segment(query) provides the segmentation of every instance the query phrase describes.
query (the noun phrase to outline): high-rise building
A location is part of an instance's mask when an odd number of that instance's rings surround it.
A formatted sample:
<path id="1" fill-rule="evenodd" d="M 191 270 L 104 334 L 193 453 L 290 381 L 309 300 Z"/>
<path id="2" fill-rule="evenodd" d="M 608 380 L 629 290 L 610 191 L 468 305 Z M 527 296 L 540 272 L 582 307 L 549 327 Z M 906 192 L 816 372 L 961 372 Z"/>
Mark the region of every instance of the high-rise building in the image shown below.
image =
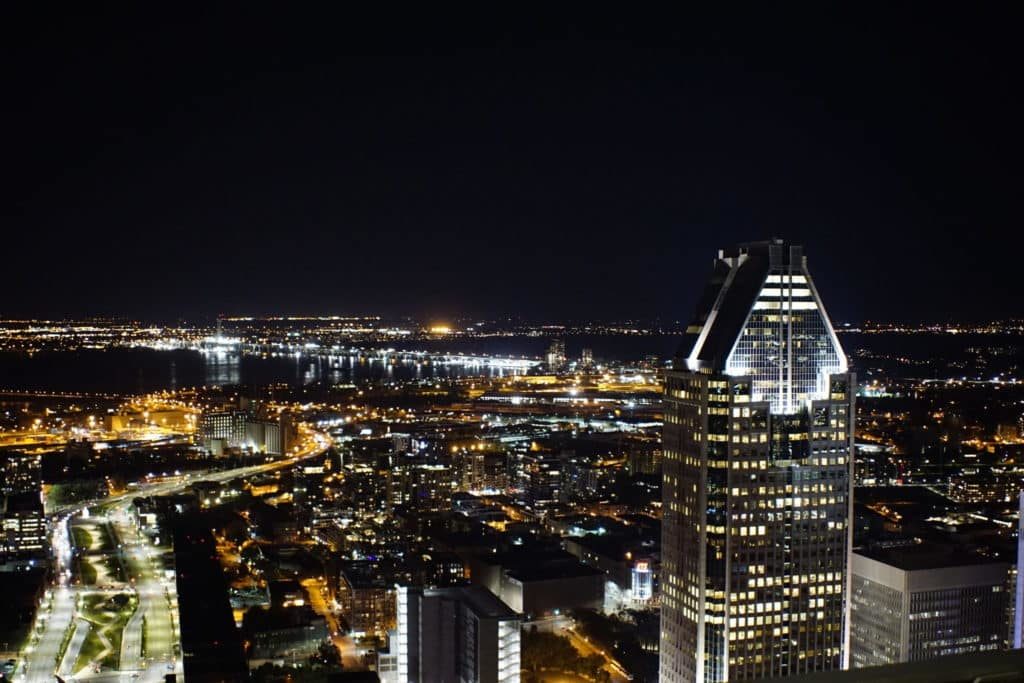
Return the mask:
<path id="1" fill-rule="evenodd" d="M 1002 649 L 1008 632 L 1007 607 L 1010 598 L 1007 582 L 1010 564 L 924 544 L 923 546 L 859 550 L 853 554 L 851 570 L 852 577 L 850 643 L 850 665 L 854 668 L 918 661 L 950 655 Z"/>
<path id="2" fill-rule="evenodd" d="M 523 463 L 524 483 L 522 497 L 523 504 L 531 513 L 542 517 L 562 501 L 562 471 L 564 464 L 560 456 L 555 453 L 544 451 L 535 452 L 531 451 L 522 456 Z"/>
<path id="3" fill-rule="evenodd" d="M 41 455 L 13 452 L 7 455 L 0 473 L 0 491 L 4 494 L 33 493 L 38 495 L 41 489 Z"/>
<path id="4" fill-rule="evenodd" d="M 545 357 L 546 363 L 549 371 L 553 372 L 557 372 L 564 369 L 567 359 L 565 343 L 564 339 L 554 339 L 550 344 Z"/>
<path id="5" fill-rule="evenodd" d="M 490 592 L 478 585 L 438 589 L 398 588 L 398 631 L 391 646 L 395 664 L 386 677 L 382 667 L 381 678 L 384 683 L 464 683 L 518 683 L 520 679 L 520 617 Z"/>
<path id="6" fill-rule="evenodd" d="M 462 449 L 452 457 L 455 467 L 459 490 L 479 492 L 486 491 L 503 491 L 507 486 L 506 468 L 507 460 L 506 454 L 501 451 L 470 450 Z"/>
<path id="7" fill-rule="evenodd" d="M 720 251 L 673 370 L 667 373 L 663 463 L 663 523 L 661 591 L 660 678 L 664 683 L 738 681 L 844 668 L 847 631 L 845 608 L 848 592 L 855 381 L 811 277 L 801 248 L 773 240 Z"/>

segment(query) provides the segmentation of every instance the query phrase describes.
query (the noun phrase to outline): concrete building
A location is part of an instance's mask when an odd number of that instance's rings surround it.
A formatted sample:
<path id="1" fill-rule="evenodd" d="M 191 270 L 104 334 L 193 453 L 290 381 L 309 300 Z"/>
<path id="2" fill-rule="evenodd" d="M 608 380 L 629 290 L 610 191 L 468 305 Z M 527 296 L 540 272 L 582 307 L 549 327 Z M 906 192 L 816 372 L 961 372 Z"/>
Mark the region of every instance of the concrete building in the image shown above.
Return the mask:
<path id="1" fill-rule="evenodd" d="M 391 646 L 393 658 L 389 666 L 379 668 L 381 680 L 390 683 L 518 683 L 520 679 L 520 618 L 492 594 L 478 585 L 439 589 L 421 589 L 402 587 L 398 588 L 398 621 L 395 638 Z"/>
<path id="2" fill-rule="evenodd" d="M 385 575 L 373 562 L 350 562 L 340 571 L 337 592 L 337 600 L 341 606 L 342 615 L 353 633 L 383 636 L 394 627 L 396 610 L 394 586 L 387 581 Z"/>
<path id="3" fill-rule="evenodd" d="M 711 683 L 841 669 L 845 661 L 845 602 L 848 588 L 855 380 L 807 268 L 802 248 L 773 240 L 720 251 L 713 263 L 712 274 L 666 383 L 663 447 L 663 522 L 661 592 L 660 680 L 664 683 Z"/>
<path id="4" fill-rule="evenodd" d="M 282 455 L 284 452 L 282 432 L 280 423 L 273 420 L 247 420 L 245 424 L 245 446 L 256 452 L 271 455 Z"/>
<path id="5" fill-rule="evenodd" d="M 497 596 L 510 608 L 528 618 L 537 618 L 570 611 L 577 608 L 600 609 L 604 602 L 605 575 L 602 571 L 582 564 L 577 558 L 566 552 L 542 553 L 523 551 L 495 554 L 475 554 L 467 556 L 470 580 Z"/>
<path id="6" fill-rule="evenodd" d="M 564 339 L 556 339 L 551 342 L 545 355 L 545 360 L 549 371 L 554 372 L 558 372 L 565 368 L 567 360 L 566 348 Z"/>
<path id="7" fill-rule="evenodd" d="M 324 617 L 317 615 L 308 605 L 279 609 L 266 610 L 259 607 L 252 607 L 246 612 L 243 627 L 249 646 L 247 654 L 250 667 L 255 668 L 269 660 L 282 660 L 288 663 L 301 662 L 316 652 L 322 644 L 329 641 L 330 634 Z"/>
<path id="8" fill-rule="evenodd" d="M 456 474 L 458 481 L 458 490 L 466 492 L 501 492 L 506 489 L 508 482 L 506 471 L 507 457 L 505 453 L 498 451 L 470 450 L 465 449 L 454 455 L 453 460 L 456 464 Z"/>
<path id="9" fill-rule="evenodd" d="M 852 586 L 850 643 L 851 667 L 857 668 L 904 662 L 915 662 L 943 656 L 1001 649 L 1006 641 L 1009 594 L 1006 582 L 1011 565 L 923 544 L 919 546 L 854 552 L 852 558 Z"/>

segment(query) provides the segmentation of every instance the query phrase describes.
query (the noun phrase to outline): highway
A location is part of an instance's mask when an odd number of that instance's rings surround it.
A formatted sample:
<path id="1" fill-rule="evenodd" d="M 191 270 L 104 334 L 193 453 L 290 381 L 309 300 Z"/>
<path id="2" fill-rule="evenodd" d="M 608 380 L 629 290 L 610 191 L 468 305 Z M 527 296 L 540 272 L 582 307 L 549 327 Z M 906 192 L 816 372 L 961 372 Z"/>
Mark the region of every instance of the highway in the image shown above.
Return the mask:
<path id="1" fill-rule="evenodd" d="M 131 501 L 136 497 L 166 495 L 182 491 L 197 481 L 223 481 L 284 468 L 322 454 L 331 444 L 329 437 L 319 433 L 307 433 L 306 445 L 294 455 L 272 462 L 217 472 L 193 473 L 174 481 L 145 485 L 124 494 L 58 507 L 51 517 L 53 532 L 51 539 L 57 582 L 37 614 L 36 623 L 42 630 L 38 640 L 24 649 L 25 657 L 13 678 L 20 683 L 52 683 L 72 622 L 79 615 L 76 606 L 82 596 L 109 591 L 136 594 L 139 604 L 123 628 L 117 672 L 97 672 L 87 665 L 73 673 L 76 680 L 138 681 L 142 683 L 159 683 L 168 672 L 184 678 L 180 655 L 175 577 L 164 572 L 162 554 L 171 551 L 153 546 L 134 524 L 130 512 Z M 70 523 L 73 518 L 82 516 L 85 509 L 101 505 L 101 515 L 92 521 L 110 524 L 115 547 L 107 549 L 106 556 L 121 562 L 128 583 L 107 579 L 104 590 L 82 584 L 73 555 Z M 93 553 L 88 561 L 96 561 Z"/>

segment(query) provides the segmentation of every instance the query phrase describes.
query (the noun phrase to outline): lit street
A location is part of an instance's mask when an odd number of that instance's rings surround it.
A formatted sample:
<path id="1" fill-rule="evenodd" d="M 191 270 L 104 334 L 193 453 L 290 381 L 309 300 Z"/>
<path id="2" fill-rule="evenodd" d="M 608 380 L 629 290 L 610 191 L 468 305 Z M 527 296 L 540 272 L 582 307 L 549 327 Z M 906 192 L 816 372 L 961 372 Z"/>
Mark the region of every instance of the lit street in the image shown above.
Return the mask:
<path id="1" fill-rule="evenodd" d="M 169 495 L 185 489 L 197 480 L 220 481 L 276 470 L 322 453 L 330 442 L 318 433 L 311 433 L 303 447 L 291 456 L 272 462 L 219 472 L 184 475 L 175 481 L 143 486 L 129 493 L 63 507 L 53 517 L 52 546 L 60 585 L 49 592 L 53 599 L 45 601 L 37 616 L 38 638 L 24 649 L 25 659 L 16 673 L 16 679 L 30 683 L 50 683 L 60 663 L 64 648 L 73 642 L 75 647 L 81 647 L 82 633 L 71 639 L 68 632 L 78 613 L 76 603 L 84 596 L 129 594 L 137 596 L 138 604 L 123 627 L 116 671 L 144 682 L 157 683 L 168 673 L 183 674 L 180 653 L 175 579 L 172 575 L 164 575 L 162 554 L 173 551 L 154 547 L 133 523 L 130 511 L 132 499 L 139 496 Z M 69 520 L 81 515 L 86 508 L 99 504 L 105 515 L 89 518 L 84 537 L 91 542 L 83 551 L 90 553 L 76 561 L 72 539 L 69 534 Z M 86 666 L 78 659 L 78 670 L 70 672 L 77 680 L 107 679 L 112 671 Z M 81 564 L 89 564 L 95 573 L 92 586 L 87 584 L 80 573 Z M 124 582 L 106 574 L 110 567 L 120 565 L 125 572 Z M 117 547 L 103 547 L 100 537 L 107 532 Z M 65 666 L 74 667 L 73 657 L 68 656 Z"/>

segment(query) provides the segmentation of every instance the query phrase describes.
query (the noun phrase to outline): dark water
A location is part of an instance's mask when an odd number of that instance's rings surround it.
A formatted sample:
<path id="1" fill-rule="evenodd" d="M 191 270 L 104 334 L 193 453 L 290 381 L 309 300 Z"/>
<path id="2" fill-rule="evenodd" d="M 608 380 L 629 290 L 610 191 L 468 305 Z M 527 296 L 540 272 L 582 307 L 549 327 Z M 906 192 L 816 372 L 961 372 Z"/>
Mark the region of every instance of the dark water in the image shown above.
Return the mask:
<path id="1" fill-rule="evenodd" d="M 676 353 L 682 337 L 678 335 L 572 335 L 564 337 L 567 356 L 571 359 L 579 358 L 584 348 L 591 349 L 596 360 L 615 361 L 636 361 L 651 356 L 670 358 Z M 495 336 L 468 339 L 446 340 L 426 340 L 402 343 L 382 344 L 388 346 L 404 349 L 534 358 L 541 359 L 554 337 L 534 336 Z"/>
<path id="2" fill-rule="evenodd" d="M 296 386 L 317 383 L 345 384 L 367 380 L 403 380 L 455 376 L 483 376 L 508 374 L 512 371 L 482 366 L 400 363 L 390 364 L 371 359 L 346 356 L 332 358 L 300 356 L 262 358 L 255 356 L 220 356 L 192 351 L 159 351 L 143 349 L 120 349 L 105 351 L 47 352 L 31 356 L 0 352 L 0 389 L 129 393 L 203 385 L 241 384 L 256 385 L 283 382 Z M 1024 340 L 1020 337 L 977 335 L 840 334 L 840 340 L 856 371 L 881 367 L 901 377 L 958 376 L 966 372 L 985 374 L 1000 368 L 1019 368 Z M 597 360 L 631 361 L 653 356 L 666 359 L 674 355 L 682 339 L 678 336 L 575 335 L 566 337 L 566 353 L 571 359 L 579 357 L 583 348 L 590 348 Z M 543 337 L 490 337 L 475 339 L 407 342 L 384 345 L 402 349 L 541 358 L 551 339 Z"/>
<path id="3" fill-rule="evenodd" d="M 218 355 L 186 350 L 160 351 L 145 349 L 116 349 L 104 351 L 43 352 L 31 356 L 13 353 L 0 353 L 0 389 L 130 393 L 195 386 L 232 384 L 259 385 L 282 382 L 297 386 L 315 383 L 345 384 L 369 380 L 409 380 L 442 377 L 493 376 L 512 374 L 517 371 L 480 365 L 450 365 L 398 361 L 392 365 L 375 358 L 345 355 L 332 357 L 290 355 L 266 358 L 252 355 Z M 495 337 L 472 340 L 419 342 L 379 345 L 400 350 L 446 352 L 541 358 L 551 339 L 536 337 Z M 650 355 L 670 356 L 678 345 L 678 337 L 667 335 L 655 337 L 572 337 L 567 340 L 567 355 L 577 358 L 584 347 L 591 348 L 597 359 L 640 359 Z"/>
<path id="4" fill-rule="evenodd" d="M 484 367 L 405 363 L 389 364 L 376 359 L 287 356 L 266 358 L 248 355 L 217 355 L 185 350 L 161 351 L 142 349 L 117 349 L 105 351 L 47 352 L 30 356 L 0 353 L 0 390 L 5 389 L 130 393 L 195 386 L 232 384 L 259 385 L 282 382 L 297 386 L 321 382 L 345 384 L 368 380 L 405 380 L 455 376 L 499 375 L 512 372 Z"/>

